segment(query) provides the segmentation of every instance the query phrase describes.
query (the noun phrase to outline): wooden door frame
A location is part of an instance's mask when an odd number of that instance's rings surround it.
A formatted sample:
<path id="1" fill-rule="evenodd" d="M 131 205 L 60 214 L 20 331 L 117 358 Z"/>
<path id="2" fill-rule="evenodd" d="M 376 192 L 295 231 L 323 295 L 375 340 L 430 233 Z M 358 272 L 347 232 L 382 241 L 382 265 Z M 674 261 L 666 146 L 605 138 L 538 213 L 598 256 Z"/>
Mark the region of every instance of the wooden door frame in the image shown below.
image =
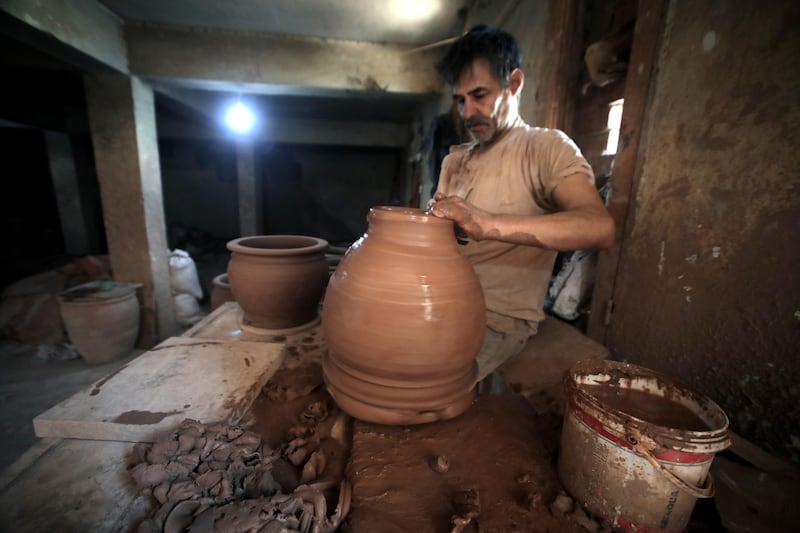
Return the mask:
<path id="1" fill-rule="evenodd" d="M 625 238 L 630 232 L 633 221 L 633 210 L 629 208 L 631 199 L 640 175 L 646 147 L 639 148 L 650 95 L 669 0 L 639 0 L 633 39 L 624 90 L 624 103 L 620 133 L 619 148 L 615 157 L 611 178 L 611 189 L 607 207 L 615 222 L 615 241 L 612 247 L 599 253 L 590 315 L 587 330 L 588 336 L 606 345 L 608 329 L 613 315 L 614 295 Z"/>

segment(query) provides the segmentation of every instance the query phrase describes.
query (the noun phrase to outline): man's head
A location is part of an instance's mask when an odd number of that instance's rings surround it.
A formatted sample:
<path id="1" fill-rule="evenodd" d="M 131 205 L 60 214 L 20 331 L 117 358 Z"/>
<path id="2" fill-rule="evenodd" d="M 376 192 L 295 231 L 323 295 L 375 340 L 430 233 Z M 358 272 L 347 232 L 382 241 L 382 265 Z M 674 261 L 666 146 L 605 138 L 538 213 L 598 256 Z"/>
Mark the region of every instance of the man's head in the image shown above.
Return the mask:
<path id="1" fill-rule="evenodd" d="M 511 125 L 518 116 L 518 98 L 524 82 L 524 75 L 520 69 L 521 53 L 515 40 L 509 33 L 486 26 L 476 26 L 453 44 L 437 66 L 440 74 L 453 88 L 453 98 L 468 130 L 478 143 L 487 143 L 494 139 L 498 133 Z"/>

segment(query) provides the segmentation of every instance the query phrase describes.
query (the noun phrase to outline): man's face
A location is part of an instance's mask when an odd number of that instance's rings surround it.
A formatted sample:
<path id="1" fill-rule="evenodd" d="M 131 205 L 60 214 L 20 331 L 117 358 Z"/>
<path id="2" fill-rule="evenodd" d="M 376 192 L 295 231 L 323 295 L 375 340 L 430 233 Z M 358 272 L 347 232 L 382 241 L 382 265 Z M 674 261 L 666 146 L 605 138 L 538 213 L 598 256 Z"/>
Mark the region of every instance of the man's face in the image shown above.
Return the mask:
<path id="1" fill-rule="evenodd" d="M 517 102 L 514 94 L 518 88 L 516 84 L 507 89 L 494 77 L 488 60 L 484 58 L 478 58 L 468 67 L 464 69 L 453 87 L 453 98 L 466 127 L 475 141 L 482 144 L 487 143 L 494 139 L 499 132 L 508 127 L 517 117 Z"/>

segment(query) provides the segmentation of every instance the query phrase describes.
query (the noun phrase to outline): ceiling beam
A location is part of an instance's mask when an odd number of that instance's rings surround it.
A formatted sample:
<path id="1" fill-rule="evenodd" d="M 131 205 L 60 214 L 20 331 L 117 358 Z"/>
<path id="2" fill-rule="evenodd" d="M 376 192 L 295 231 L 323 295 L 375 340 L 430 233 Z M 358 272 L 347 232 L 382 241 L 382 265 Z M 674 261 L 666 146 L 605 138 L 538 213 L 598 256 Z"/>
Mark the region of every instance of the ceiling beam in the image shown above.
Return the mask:
<path id="1" fill-rule="evenodd" d="M 359 92 L 425 94 L 441 93 L 442 85 L 434 66 L 440 52 L 434 49 L 413 51 L 403 46 L 317 38 L 301 38 L 251 32 L 237 32 L 207 29 L 202 30 L 128 23 L 125 28 L 128 56 L 131 74 L 170 84 L 182 83 L 190 88 L 280 94 L 311 94 L 330 95 L 343 92 Z"/>
<path id="2" fill-rule="evenodd" d="M 405 125 L 390 123 L 366 122 L 348 122 L 275 117 L 265 124 L 253 140 L 260 142 L 338 146 L 348 146 L 402 148 L 407 147 L 409 140 L 409 128 Z M 167 118 L 159 118 L 158 123 L 158 137 L 168 139 L 222 139 L 237 140 L 234 135 L 220 128 L 210 127 L 206 128 L 188 125 L 184 122 L 173 121 Z"/>
<path id="3" fill-rule="evenodd" d="M 128 62 L 122 20 L 95 0 L 52 1 L 2 0 L 0 4 L 0 29 L 11 36 L 63 61 L 88 71 L 128 73 Z"/>

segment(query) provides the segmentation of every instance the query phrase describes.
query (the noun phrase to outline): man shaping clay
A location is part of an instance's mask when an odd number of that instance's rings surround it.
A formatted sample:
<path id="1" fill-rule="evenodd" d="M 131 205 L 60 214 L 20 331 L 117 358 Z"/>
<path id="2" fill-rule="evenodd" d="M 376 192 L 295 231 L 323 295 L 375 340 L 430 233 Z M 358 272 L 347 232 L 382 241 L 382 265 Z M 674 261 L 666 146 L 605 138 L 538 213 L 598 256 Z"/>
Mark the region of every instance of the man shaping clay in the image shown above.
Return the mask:
<path id="1" fill-rule="evenodd" d="M 609 248 L 614 241 L 614 223 L 595 188 L 593 171 L 572 140 L 561 131 L 528 126 L 519 115 L 519 101 L 524 83 L 520 51 L 514 37 L 504 31 L 484 26 L 476 26 L 452 45 L 438 66 L 440 74 L 452 87 L 452 95 L 473 142 L 452 147 L 443 162 L 438 188 L 430 206 L 430 214 L 453 220 L 468 242 L 461 248 L 473 266 L 482 284 L 487 311 L 486 339 L 478 356 L 479 377 L 485 376 L 504 361 L 520 352 L 529 338 L 536 334 L 538 323 L 544 319 L 543 305 L 557 252 Z"/>

